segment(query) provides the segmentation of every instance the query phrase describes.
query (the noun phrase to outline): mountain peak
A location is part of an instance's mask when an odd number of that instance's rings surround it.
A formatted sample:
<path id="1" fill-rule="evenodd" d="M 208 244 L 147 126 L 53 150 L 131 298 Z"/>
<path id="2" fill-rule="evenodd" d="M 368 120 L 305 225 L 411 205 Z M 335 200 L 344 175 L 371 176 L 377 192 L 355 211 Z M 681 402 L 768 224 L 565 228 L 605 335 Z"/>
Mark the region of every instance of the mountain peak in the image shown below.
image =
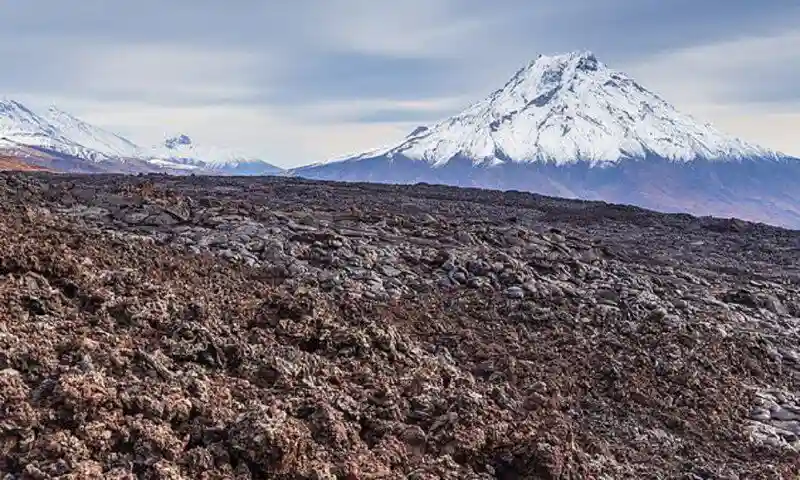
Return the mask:
<path id="1" fill-rule="evenodd" d="M 171 150 L 173 150 L 181 146 L 188 146 L 193 144 L 192 140 L 189 136 L 184 134 L 182 134 L 166 139 L 164 143 L 165 147 Z"/>
<path id="2" fill-rule="evenodd" d="M 592 51 L 575 51 L 569 53 L 553 55 L 540 55 L 526 66 L 520 69 L 506 84 L 503 88 L 495 92 L 495 97 L 502 94 L 511 95 L 520 95 L 525 98 L 533 97 L 546 93 L 550 93 L 584 77 L 601 75 L 609 71 L 608 67 L 599 61 Z"/>
<path id="3" fill-rule="evenodd" d="M 658 158 L 686 162 L 698 159 L 718 161 L 735 160 L 748 157 L 774 157 L 775 153 L 727 135 L 680 112 L 673 106 L 622 72 L 614 70 L 598 60 L 592 51 L 584 50 L 548 56 L 541 55 L 514 74 L 502 88 L 457 114 L 427 129 L 417 129 L 397 146 L 385 152 L 392 155 L 398 154 L 435 165 L 442 165 L 455 158 L 467 158 L 476 164 L 529 163 L 533 162 L 557 164 L 584 162 L 594 165 L 604 165 L 628 159 Z"/>
<path id="4" fill-rule="evenodd" d="M 16 100 L 5 97 L 0 101 L 0 137 L 19 145 L 24 145 L 55 156 L 64 155 L 71 158 L 78 158 L 93 163 L 110 159 L 135 156 L 138 148 L 128 140 L 89 124 L 73 116 L 54 107 L 42 111 L 40 116 Z"/>
<path id="5" fill-rule="evenodd" d="M 582 67 L 592 69 L 596 67 L 599 62 L 596 56 L 592 51 L 586 50 L 579 50 L 575 51 L 551 55 L 546 55 L 540 54 L 537 59 L 531 62 L 531 65 L 540 64 L 550 67 L 557 65 L 567 65 L 572 64 L 578 67 Z"/>
<path id="6" fill-rule="evenodd" d="M 546 73 L 551 76 L 556 75 L 560 76 L 563 72 L 591 72 L 603 68 L 607 68 L 606 65 L 599 61 L 596 56 L 592 51 L 585 50 L 551 55 L 539 54 L 537 58 L 518 71 L 514 77 L 525 76 L 538 76 Z"/>
<path id="7" fill-rule="evenodd" d="M 291 174 L 316 179 L 362 182 L 404 183 L 427 183 L 535 192 L 548 195 L 623 203 L 664 210 L 728 216 L 734 211 L 747 218 L 800 225 L 800 195 L 796 186 L 800 180 L 800 161 L 740 140 L 678 111 L 675 107 L 628 76 L 605 65 L 589 50 L 549 56 L 541 55 L 516 72 L 503 87 L 434 126 L 417 128 L 394 146 L 294 170 Z"/>
<path id="8" fill-rule="evenodd" d="M 19 112 L 27 116 L 35 116 L 35 114 L 21 103 L 13 99 L 6 97 L 0 97 L 0 114 L 9 114 L 15 112 Z"/>

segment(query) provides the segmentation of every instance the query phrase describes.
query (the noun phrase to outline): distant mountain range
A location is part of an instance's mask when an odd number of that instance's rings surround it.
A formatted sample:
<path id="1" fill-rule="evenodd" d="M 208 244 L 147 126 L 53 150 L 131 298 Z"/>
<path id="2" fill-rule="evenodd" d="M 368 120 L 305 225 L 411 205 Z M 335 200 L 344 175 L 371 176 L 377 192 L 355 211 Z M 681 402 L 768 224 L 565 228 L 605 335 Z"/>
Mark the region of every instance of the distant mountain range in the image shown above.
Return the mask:
<path id="1" fill-rule="evenodd" d="M 0 101 L 0 157 L 13 158 L 18 164 L 54 171 L 84 173 L 121 173 L 160 172 L 178 174 L 192 173 L 226 175 L 271 175 L 281 173 L 283 170 L 264 161 L 223 149 L 198 147 L 187 135 L 179 135 L 165 140 L 162 144 L 151 147 L 142 147 L 123 137 L 90 124 L 55 107 L 50 107 L 47 111 L 37 114 L 17 101 L 6 99 Z"/>
<path id="2" fill-rule="evenodd" d="M 177 136 L 166 139 L 162 145 L 158 145 L 152 153 L 153 157 L 150 163 L 157 163 L 169 168 L 176 169 L 197 170 L 222 175 L 274 175 L 282 173 L 284 170 L 262 160 L 224 149 L 198 146 L 189 136 L 182 134 Z"/>
<path id="3" fill-rule="evenodd" d="M 589 52 L 575 52 L 563 55 L 541 56 L 517 72 L 502 88 L 458 114 L 432 126 L 418 127 L 397 145 L 336 161 L 331 161 L 294 169 L 290 174 L 316 179 L 388 183 L 413 183 L 422 182 L 497 189 L 529 191 L 549 195 L 638 205 L 655 210 L 741 218 L 800 228 L 800 160 L 732 137 L 683 113 L 627 75 L 609 68 Z"/>
<path id="4" fill-rule="evenodd" d="M 262 160 L 228 150 L 197 145 L 188 135 L 177 135 L 146 149 L 119 135 L 103 130 L 54 107 L 39 115 L 14 100 L 0 101 L 0 168 L 26 168 L 65 172 L 98 173 L 102 172 L 237 175 L 290 175 L 314 179 L 387 183 L 428 183 L 534 192 L 547 195 L 630 204 L 661 211 L 740 218 L 800 229 L 800 160 L 730 136 L 683 113 L 626 74 L 609 68 L 589 52 L 575 52 L 562 55 L 541 56 L 518 71 L 503 87 L 459 113 L 436 124 L 418 127 L 396 145 L 339 160 L 323 162 L 285 171 Z"/>

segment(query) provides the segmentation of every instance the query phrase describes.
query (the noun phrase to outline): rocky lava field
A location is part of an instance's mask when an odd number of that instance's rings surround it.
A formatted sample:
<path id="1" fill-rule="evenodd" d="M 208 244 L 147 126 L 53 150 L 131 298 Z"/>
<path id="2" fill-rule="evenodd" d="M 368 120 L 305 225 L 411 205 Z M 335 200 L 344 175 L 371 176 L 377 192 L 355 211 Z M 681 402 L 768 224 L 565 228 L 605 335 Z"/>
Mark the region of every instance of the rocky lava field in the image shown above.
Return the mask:
<path id="1" fill-rule="evenodd" d="M 599 479 L 603 478 L 792 479 L 800 473 L 800 233 L 741 221 L 660 214 L 635 208 L 510 193 L 442 187 L 323 183 L 289 178 L 233 178 L 0 173 L 0 479 L 151 479 Z"/>

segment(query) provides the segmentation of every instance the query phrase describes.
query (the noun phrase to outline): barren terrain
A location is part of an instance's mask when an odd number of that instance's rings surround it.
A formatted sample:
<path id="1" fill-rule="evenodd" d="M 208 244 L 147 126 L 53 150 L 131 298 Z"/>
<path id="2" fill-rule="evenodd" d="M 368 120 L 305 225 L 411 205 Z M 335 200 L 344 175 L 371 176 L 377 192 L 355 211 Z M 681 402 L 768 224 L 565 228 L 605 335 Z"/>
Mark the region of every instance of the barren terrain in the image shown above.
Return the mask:
<path id="1" fill-rule="evenodd" d="M 6 156 L 0 155 L 0 171 L 44 171 L 47 169 L 26 163 L 22 158 L 11 156 Z"/>
<path id="2" fill-rule="evenodd" d="M 132 177 L 4 173 L 0 175 L 0 473 L 0 478 L 149 479 L 528 479 L 639 478 L 792 479 L 800 475 L 800 233 L 733 220 L 659 214 L 635 208 L 509 193 L 441 187 L 322 183 L 288 178 Z"/>

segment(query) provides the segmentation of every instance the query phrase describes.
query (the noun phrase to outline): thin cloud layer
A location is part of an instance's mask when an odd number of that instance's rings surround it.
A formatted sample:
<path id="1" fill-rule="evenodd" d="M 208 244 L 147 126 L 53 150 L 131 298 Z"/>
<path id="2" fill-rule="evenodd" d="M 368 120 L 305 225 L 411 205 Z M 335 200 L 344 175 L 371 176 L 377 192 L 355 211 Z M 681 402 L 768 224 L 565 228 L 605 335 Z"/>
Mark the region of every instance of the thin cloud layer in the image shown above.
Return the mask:
<path id="1" fill-rule="evenodd" d="M 141 144 L 155 143 L 174 133 L 185 132 L 206 144 L 234 147 L 287 167 L 370 149 L 397 140 L 417 125 L 435 122 L 486 96 L 537 54 L 591 48 L 608 65 L 628 72 L 681 108 L 730 132 L 770 147 L 800 155 L 800 138 L 794 132 L 800 113 L 800 93 L 795 86 L 800 64 L 800 7 L 795 0 L 745 1 L 567 0 L 482 2 L 477 0 L 412 0 L 396 3 L 355 0 L 299 0 L 276 7 L 273 2 L 244 0 L 233 3 L 191 0 L 120 2 L 33 0 L 6 5 L 0 18 L 0 56 L 8 67 L 0 78 L 0 93 L 40 107 L 54 103 L 85 119 L 124 134 Z"/>

